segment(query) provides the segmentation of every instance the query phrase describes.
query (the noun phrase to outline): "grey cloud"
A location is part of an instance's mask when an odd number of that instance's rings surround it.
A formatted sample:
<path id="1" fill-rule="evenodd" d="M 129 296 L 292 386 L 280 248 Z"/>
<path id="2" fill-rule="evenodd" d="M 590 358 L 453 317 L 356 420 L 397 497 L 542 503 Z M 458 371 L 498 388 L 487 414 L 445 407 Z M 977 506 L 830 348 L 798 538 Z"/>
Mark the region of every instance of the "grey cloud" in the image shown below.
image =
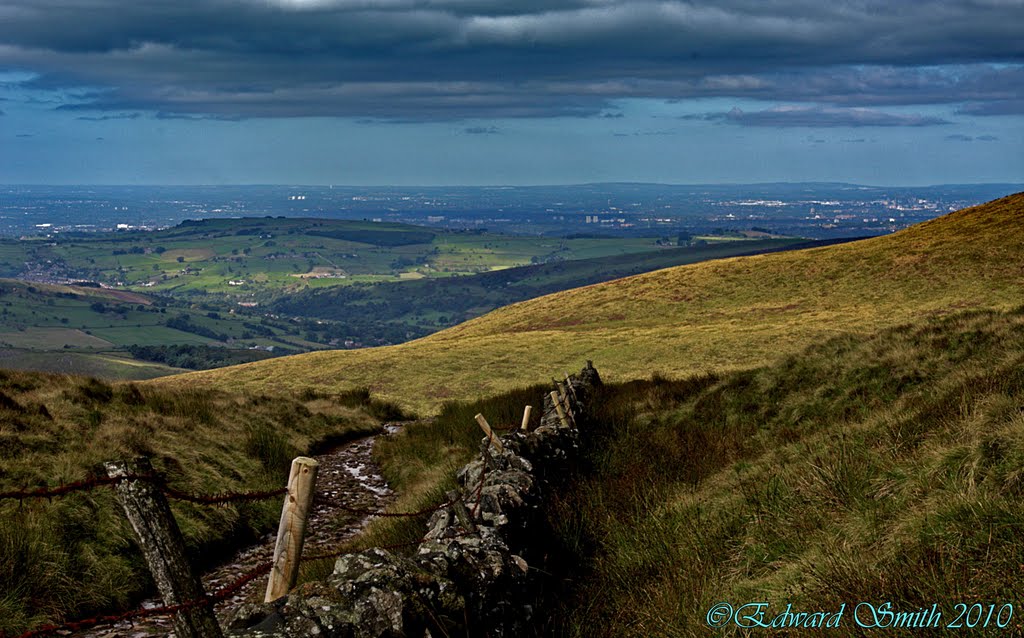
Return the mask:
<path id="1" fill-rule="evenodd" d="M 948 141 L 969 142 L 981 141 L 982 142 L 996 141 L 1000 138 L 992 135 L 971 136 L 962 134 L 952 134 L 945 136 L 944 139 Z"/>
<path id="2" fill-rule="evenodd" d="M 80 116 L 75 119 L 86 121 L 97 121 L 120 120 L 131 120 L 138 119 L 141 114 L 137 113 L 124 113 L 120 114 L 115 114 L 96 116 Z"/>
<path id="3" fill-rule="evenodd" d="M 0 67 L 27 69 L 41 74 L 25 86 L 38 89 L 83 89 L 78 107 L 108 111 L 129 110 L 224 118 L 336 116 L 407 121 L 480 117 L 603 116 L 618 98 L 744 97 L 849 106 L 969 102 L 979 116 L 1019 98 L 1024 82 L 1024 41 L 1018 33 L 1024 14 L 1022 3 L 969 0 L 893 3 L 887 0 L 824 3 L 813 0 L 723 0 L 712 7 L 671 0 L 569 0 L 500 2 L 493 0 L 191 0 L 125 3 L 118 0 L 8 0 L 0 11 Z"/>
<path id="4" fill-rule="evenodd" d="M 155 119 L 162 120 L 205 120 L 228 121 L 236 122 L 244 119 L 240 116 L 206 114 L 200 115 L 190 114 L 159 111 L 154 115 Z"/>
<path id="5" fill-rule="evenodd" d="M 958 110 L 958 114 L 981 116 L 1020 115 L 1024 114 L 1024 99 L 1007 99 L 987 102 L 978 102 L 967 105 Z M 1019 93 L 1022 91 L 1021 87 L 1017 87 Z"/>
<path id="6" fill-rule="evenodd" d="M 718 112 L 684 116 L 680 119 L 724 122 L 743 126 L 768 127 L 919 127 L 949 124 L 947 120 L 931 116 L 895 114 L 866 108 L 836 108 L 796 106 L 780 106 L 758 111 L 746 112 L 736 107 L 727 112 Z"/>

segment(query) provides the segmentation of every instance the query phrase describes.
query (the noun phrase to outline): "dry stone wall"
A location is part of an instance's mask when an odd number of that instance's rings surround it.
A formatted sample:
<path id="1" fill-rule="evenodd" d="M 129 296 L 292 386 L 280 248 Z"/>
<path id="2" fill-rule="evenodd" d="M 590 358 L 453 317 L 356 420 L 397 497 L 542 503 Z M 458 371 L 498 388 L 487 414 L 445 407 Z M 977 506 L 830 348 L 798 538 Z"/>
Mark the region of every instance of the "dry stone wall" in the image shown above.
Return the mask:
<path id="1" fill-rule="evenodd" d="M 569 427 L 564 425 L 551 396 L 546 396 L 539 428 L 528 432 L 519 431 L 500 437 L 504 450 L 500 452 L 484 438 L 481 444 L 481 456 L 458 471 L 459 491 L 450 495 L 453 504 L 436 511 L 429 520 L 426 533 L 414 556 L 402 556 L 379 548 L 339 557 L 331 576 L 326 581 L 303 584 L 287 596 L 269 604 L 245 606 L 231 622 L 232 636 L 279 638 L 303 636 L 350 638 L 377 638 L 463 636 L 528 636 L 539 611 L 537 582 L 542 572 L 531 568 L 531 562 L 544 560 L 544 500 L 565 476 L 576 457 L 580 433 L 573 420 L 602 379 L 589 361 L 586 367 L 563 383 Z"/>

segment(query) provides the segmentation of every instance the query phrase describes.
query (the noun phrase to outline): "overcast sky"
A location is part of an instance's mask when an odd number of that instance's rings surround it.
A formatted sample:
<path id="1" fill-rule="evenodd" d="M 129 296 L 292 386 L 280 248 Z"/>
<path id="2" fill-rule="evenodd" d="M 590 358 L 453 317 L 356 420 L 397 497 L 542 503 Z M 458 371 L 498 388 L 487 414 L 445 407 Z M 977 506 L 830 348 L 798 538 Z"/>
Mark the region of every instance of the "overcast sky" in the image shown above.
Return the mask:
<path id="1" fill-rule="evenodd" d="M 683 183 L 785 181 L 843 181 L 885 185 L 1024 181 L 1024 0 L 725 0 L 709 3 L 583 0 L 0 0 L 0 183 L 211 184 L 242 183 L 351 184 L 524 184 L 632 181 Z"/>

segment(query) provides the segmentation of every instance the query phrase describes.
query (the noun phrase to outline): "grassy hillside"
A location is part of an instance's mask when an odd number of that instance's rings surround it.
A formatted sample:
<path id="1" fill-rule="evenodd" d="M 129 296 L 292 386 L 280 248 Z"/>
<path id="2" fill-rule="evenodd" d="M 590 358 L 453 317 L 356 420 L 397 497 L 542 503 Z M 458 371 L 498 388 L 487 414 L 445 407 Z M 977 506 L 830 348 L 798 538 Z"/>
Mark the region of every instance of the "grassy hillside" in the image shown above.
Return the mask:
<path id="1" fill-rule="evenodd" d="M 0 492 L 44 485 L 56 486 L 103 473 L 102 462 L 144 455 L 176 485 L 195 493 L 276 488 L 284 485 L 291 459 L 321 440 L 368 433 L 379 428 L 379 418 L 393 418 L 399 413 L 364 393 L 283 395 L 196 389 L 165 389 L 128 384 L 113 385 L 83 377 L 0 371 Z M 151 588 L 150 579 L 112 490 L 101 489 L 46 501 L 0 501 L 0 632 L 17 633 L 42 622 L 78 617 L 98 610 L 123 608 Z M 171 504 L 193 555 L 217 556 L 211 549 L 236 546 L 274 528 L 281 504 L 275 500 L 212 508 L 176 503 Z"/>
<path id="2" fill-rule="evenodd" d="M 673 381 L 661 377 L 604 388 L 593 407 L 590 435 L 583 439 L 590 468 L 548 514 L 566 551 L 578 557 L 562 612 L 553 614 L 551 633 L 575 636 L 707 636 L 706 614 L 717 603 L 769 602 L 772 617 L 792 602 L 794 611 L 835 611 L 847 603 L 844 623 L 836 635 L 857 635 L 851 614 L 857 602 L 892 603 L 894 611 L 914 612 L 938 602 L 945 624 L 957 618 L 956 603 L 1017 606 L 1007 629 L 974 630 L 981 635 L 1021 635 L 1020 603 L 1024 577 L 1024 307 L 1007 312 L 966 311 L 860 337 L 841 336 L 764 367 L 722 374 L 708 373 Z M 885 636 L 918 636 L 925 630 L 883 628 Z"/>
<path id="3" fill-rule="evenodd" d="M 675 375 L 758 365 L 836 335 L 872 331 L 923 317 L 938 316 L 966 308 L 1009 308 L 1024 298 L 1024 194 L 1018 194 L 924 223 L 893 235 L 817 249 L 722 260 L 672 268 L 556 294 L 510 306 L 423 339 L 397 346 L 346 352 L 315 353 L 170 378 L 156 383 L 258 387 L 331 387 L 368 386 L 388 398 L 424 411 L 435 410 L 445 398 L 481 396 L 546 378 L 553 369 L 577 369 L 586 358 L 595 360 L 609 380 L 645 377 L 654 369 Z"/>
<path id="4" fill-rule="evenodd" d="M 288 315 L 329 319 L 353 326 L 370 317 L 378 321 L 397 322 L 419 336 L 477 317 L 499 307 L 552 293 L 668 267 L 740 255 L 782 250 L 814 243 L 791 238 L 718 241 L 701 245 L 669 248 L 587 259 L 561 260 L 550 263 L 509 268 L 462 277 L 428 278 L 398 282 L 384 282 L 369 286 L 337 286 L 286 293 L 268 306 L 271 310 Z"/>

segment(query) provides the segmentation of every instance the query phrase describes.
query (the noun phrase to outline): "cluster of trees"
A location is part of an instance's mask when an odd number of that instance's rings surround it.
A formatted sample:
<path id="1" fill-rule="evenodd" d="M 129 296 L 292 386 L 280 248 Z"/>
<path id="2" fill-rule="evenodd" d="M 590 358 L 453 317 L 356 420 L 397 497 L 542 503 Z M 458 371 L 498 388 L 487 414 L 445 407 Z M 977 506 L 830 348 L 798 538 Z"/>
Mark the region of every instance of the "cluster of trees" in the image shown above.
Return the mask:
<path id="1" fill-rule="evenodd" d="M 273 351 L 228 348 L 215 346 L 195 345 L 169 345 L 151 346 L 133 345 L 128 347 L 129 354 L 138 359 L 160 363 L 173 367 L 198 370 L 227 366 L 297 353 L 297 350 L 275 347 Z"/>
<path id="2" fill-rule="evenodd" d="M 188 315 L 180 315 L 168 318 L 165 322 L 165 326 L 220 341 L 227 341 L 231 336 L 225 333 L 219 333 L 210 328 L 194 323 Z"/>

